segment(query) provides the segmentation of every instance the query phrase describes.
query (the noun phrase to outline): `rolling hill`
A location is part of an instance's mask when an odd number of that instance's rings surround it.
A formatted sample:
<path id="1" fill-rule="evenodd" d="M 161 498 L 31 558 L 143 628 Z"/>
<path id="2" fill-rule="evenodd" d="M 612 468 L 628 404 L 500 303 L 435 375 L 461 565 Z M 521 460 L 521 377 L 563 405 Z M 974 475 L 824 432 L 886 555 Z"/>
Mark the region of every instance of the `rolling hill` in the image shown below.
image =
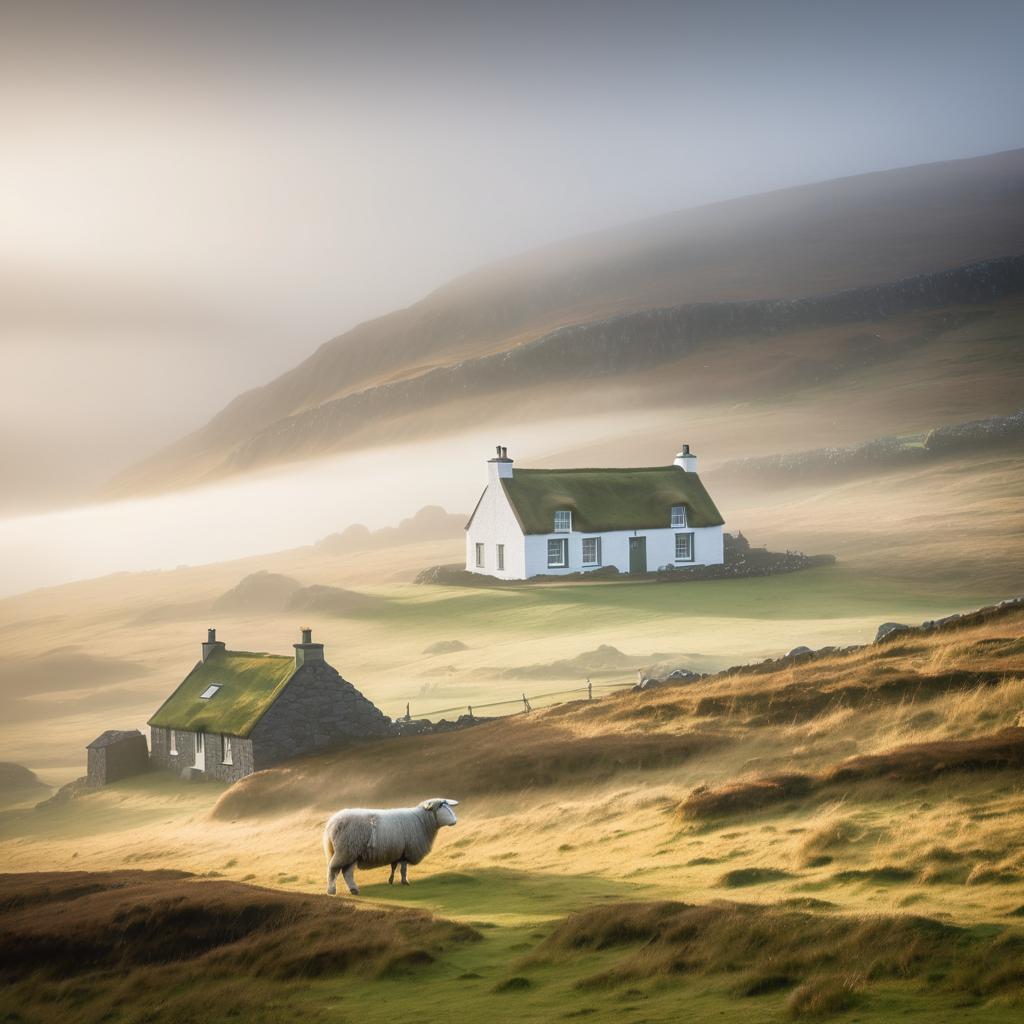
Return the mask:
<path id="1" fill-rule="evenodd" d="M 756 377 L 745 370 L 741 345 L 751 335 L 772 337 L 772 361 L 782 371 L 820 353 L 819 333 L 839 325 L 863 325 L 845 332 L 845 340 L 865 334 L 864 325 L 890 320 L 899 313 L 998 301 L 1020 290 L 1004 258 L 1024 254 L 1024 149 L 1001 154 L 864 175 L 718 203 L 558 244 L 491 265 L 448 284 L 408 308 L 369 322 L 321 346 L 310 358 L 269 384 L 241 395 L 205 426 L 121 476 L 109 486 L 114 494 L 173 487 L 260 466 L 373 444 L 402 435 L 413 412 L 419 434 L 464 429 L 492 418 L 496 392 L 517 403 L 531 397 L 551 415 L 552 378 L 629 380 L 645 394 L 653 380 L 641 372 L 657 366 L 656 379 L 685 382 L 694 374 L 680 362 L 696 345 L 734 354 L 732 379 L 741 395 Z M 591 407 L 622 408 L 619 397 L 602 403 L 591 395 Z M 779 343 L 789 338 L 789 351 L 779 363 Z M 978 415 L 1011 410 L 985 407 Z"/>
<path id="2" fill-rule="evenodd" d="M 57 805 L 0 813 L 0 854 L 10 875 L 0 875 L 0 1013 L 27 1022 L 104 1020 L 417 1021 L 427 1005 L 456 1005 L 464 1021 L 572 1019 L 678 1021 L 681 1007 L 724 1022 L 808 1020 L 1004 1023 L 1020 1018 L 1024 867 L 1019 775 L 1024 756 L 1021 712 L 1024 606 L 1016 600 L 849 648 L 795 654 L 686 682 L 523 714 L 451 733 L 370 740 L 255 773 L 229 789 L 151 773 Z M 437 791 L 460 798 L 458 827 L 444 830 L 428 858 L 411 871 L 412 888 L 387 885 L 387 869 L 360 872 L 361 898 L 323 896 L 322 826 L 340 805 L 408 804 Z"/>

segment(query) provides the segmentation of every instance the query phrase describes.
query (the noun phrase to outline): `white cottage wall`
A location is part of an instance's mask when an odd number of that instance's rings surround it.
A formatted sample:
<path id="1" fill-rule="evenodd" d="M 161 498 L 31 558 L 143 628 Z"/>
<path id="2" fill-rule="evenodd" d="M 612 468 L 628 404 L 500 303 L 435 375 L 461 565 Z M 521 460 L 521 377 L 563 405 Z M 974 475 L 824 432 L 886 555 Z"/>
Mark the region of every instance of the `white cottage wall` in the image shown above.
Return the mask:
<path id="1" fill-rule="evenodd" d="M 530 535 L 525 538 L 525 577 L 540 575 L 561 575 L 594 569 L 600 567 L 581 563 L 583 538 L 601 537 L 601 566 L 613 566 L 623 573 L 629 573 L 629 538 L 634 537 L 646 537 L 647 567 L 650 572 L 666 566 L 714 565 L 724 562 L 723 526 L 717 526 L 679 530 L 670 528 L 589 533 L 576 532 Z M 567 538 L 569 542 L 569 565 L 564 568 L 549 568 L 547 560 L 547 540 Z M 675 535 L 681 532 L 693 533 L 694 539 L 694 559 L 688 562 L 675 562 Z"/>
<path id="2" fill-rule="evenodd" d="M 466 532 L 466 570 L 503 579 L 522 579 L 527 577 L 523 533 L 499 480 L 492 477 L 473 516 L 471 525 Z M 481 568 L 476 565 L 476 543 L 484 544 L 484 563 Z M 498 544 L 504 545 L 504 570 L 498 570 L 497 549 Z"/>

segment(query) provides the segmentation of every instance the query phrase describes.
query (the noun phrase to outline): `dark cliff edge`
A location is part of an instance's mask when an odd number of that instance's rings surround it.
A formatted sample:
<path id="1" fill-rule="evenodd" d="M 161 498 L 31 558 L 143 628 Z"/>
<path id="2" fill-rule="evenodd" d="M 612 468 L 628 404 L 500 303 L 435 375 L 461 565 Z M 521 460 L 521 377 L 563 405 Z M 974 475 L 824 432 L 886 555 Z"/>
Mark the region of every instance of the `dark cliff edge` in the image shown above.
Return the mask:
<path id="1" fill-rule="evenodd" d="M 516 388 L 583 376 L 593 379 L 635 372 L 668 363 L 718 339 L 748 335 L 769 337 L 795 330 L 881 320 L 899 314 L 952 306 L 981 304 L 1024 292 L 1024 254 L 972 263 L 936 273 L 914 276 L 883 285 L 856 288 L 805 298 L 690 304 L 654 309 L 560 329 L 512 350 L 431 370 L 415 378 L 370 388 L 275 422 L 236 448 L 214 476 L 244 470 L 285 458 L 307 456 L 340 447 L 347 435 L 371 422 L 466 397 L 499 393 L 514 381 Z"/>

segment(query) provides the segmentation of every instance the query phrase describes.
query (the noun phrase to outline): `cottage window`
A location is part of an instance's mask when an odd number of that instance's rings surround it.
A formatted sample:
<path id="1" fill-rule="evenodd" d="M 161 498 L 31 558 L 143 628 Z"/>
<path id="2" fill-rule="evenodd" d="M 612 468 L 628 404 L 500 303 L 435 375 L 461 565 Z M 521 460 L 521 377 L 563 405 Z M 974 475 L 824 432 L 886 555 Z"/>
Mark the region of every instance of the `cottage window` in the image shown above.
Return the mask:
<path id="1" fill-rule="evenodd" d="M 484 567 L 484 543 L 475 543 L 475 564 L 479 569 Z"/>
<path id="2" fill-rule="evenodd" d="M 176 739 L 176 730 L 172 729 L 169 732 L 169 754 L 176 757 L 178 754 Z"/>
<path id="3" fill-rule="evenodd" d="M 592 537 L 590 538 L 584 538 L 582 542 L 582 561 L 584 565 L 601 565 L 601 537 Z"/>
<path id="4" fill-rule="evenodd" d="M 562 510 L 554 512 L 554 532 L 570 532 L 572 528 L 572 511 Z"/>
<path id="5" fill-rule="evenodd" d="M 693 542 L 693 532 L 686 533 L 677 533 L 675 536 L 675 561 L 690 562 L 694 561 Z"/>
<path id="6" fill-rule="evenodd" d="M 687 519 L 686 507 L 681 505 L 671 507 L 671 520 L 670 524 L 671 528 L 686 528 L 688 524 Z"/>
<path id="7" fill-rule="evenodd" d="M 496 545 L 497 565 L 497 569 L 500 571 L 504 570 L 505 566 L 504 557 L 504 545 L 501 544 Z"/>
<path id="8" fill-rule="evenodd" d="M 227 735 L 222 735 L 222 763 L 226 765 L 233 765 L 232 752 L 232 738 Z"/>
<path id="9" fill-rule="evenodd" d="M 218 692 L 221 687 L 221 684 L 210 684 L 200 695 L 200 699 L 208 700 L 214 696 Z"/>
<path id="10" fill-rule="evenodd" d="M 548 558 L 548 568 L 554 568 L 568 567 L 568 539 L 549 539 L 547 544 Z"/>

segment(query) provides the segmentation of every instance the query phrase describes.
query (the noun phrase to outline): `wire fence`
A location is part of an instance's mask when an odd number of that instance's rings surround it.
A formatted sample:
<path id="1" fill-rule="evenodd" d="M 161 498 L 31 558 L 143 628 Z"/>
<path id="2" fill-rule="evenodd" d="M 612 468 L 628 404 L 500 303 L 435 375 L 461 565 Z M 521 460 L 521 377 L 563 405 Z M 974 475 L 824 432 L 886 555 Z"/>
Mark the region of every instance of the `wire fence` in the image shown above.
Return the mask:
<path id="1" fill-rule="evenodd" d="M 421 712 L 412 713 L 412 701 L 406 703 L 405 714 L 399 717 L 397 721 L 432 720 L 444 715 L 457 713 L 473 718 L 481 711 L 491 711 L 496 708 L 507 707 L 507 711 L 497 713 L 498 717 L 519 713 L 527 713 L 541 706 L 540 701 L 551 701 L 545 707 L 555 706 L 566 701 L 551 698 L 567 698 L 575 695 L 577 699 L 592 700 L 601 695 L 598 691 L 610 691 L 632 688 L 636 683 L 629 682 L 594 684 L 588 679 L 585 686 L 562 690 L 529 695 L 524 692 L 517 698 L 480 704 L 464 704 Z M 497 717 L 491 714 L 482 717 Z"/>

